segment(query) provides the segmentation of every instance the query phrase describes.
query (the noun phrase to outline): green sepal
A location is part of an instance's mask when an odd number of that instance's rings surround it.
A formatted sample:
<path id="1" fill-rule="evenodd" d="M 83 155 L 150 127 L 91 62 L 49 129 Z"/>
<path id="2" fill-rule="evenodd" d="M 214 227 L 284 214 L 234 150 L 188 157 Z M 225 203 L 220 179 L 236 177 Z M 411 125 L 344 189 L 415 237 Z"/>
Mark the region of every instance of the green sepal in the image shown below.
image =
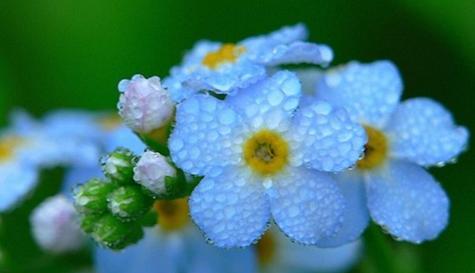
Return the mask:
<path id="1" fill-rule="evenodd" d="M 133 183 L 134 168 L 138 160 L 138 158 L 133 152 L 126 148 L 122 147 L 118 147 L 112 152 L 103 157 L 101 160 L 102 169 L 105 176 L 109 178 L 113 183 L 120 185 L 125 184 L 129 184 Z"/>
<path id="2" fill-rule="evenodd" d="M 108 204 L 109 209 L 113 215 L 120 218 L 124 221 L 130 221 L 138 219 L 147 213 L 150 209 L 153 203 L 153 199 L 143 191 L 141 186 L 137 185 L 126 185 L 120 187 L 116 189 L 109 195 Z"/>
<path id="3" fill-rule="evenodd" d="M 74 194 L 75 206 L 77 210 L 81 213 L 86 214 L 93 214 L 98 215 L 102 214 L 108 210 L 108 203 L 107 199 L 110 193 L 115 189 L 115 185 L 105 180 L 97 179 L 95 178 L 90 180 L 86 183 L 76 188 Z"/>
<path id="4" fill-rule="evenodd" d="M 156 225 L 158 221 L 158 217 L 159 217 L 156 211 L 152 209 L 146 214 L 143 217 L 140 221 L 140 224 L 144 227 L 152 227 Z"/>
<path id="5" fill-rule="evenodd" d="M 143 229 L 138 223 L 134 222 L 123 222 L 118 218 L 110 214 L 104 214 L 96 223 L 93 228 L 92 237 L 99 243 L 104 246 L 113 250 L 120 250 L 139 241 L 143 236 Z"/>

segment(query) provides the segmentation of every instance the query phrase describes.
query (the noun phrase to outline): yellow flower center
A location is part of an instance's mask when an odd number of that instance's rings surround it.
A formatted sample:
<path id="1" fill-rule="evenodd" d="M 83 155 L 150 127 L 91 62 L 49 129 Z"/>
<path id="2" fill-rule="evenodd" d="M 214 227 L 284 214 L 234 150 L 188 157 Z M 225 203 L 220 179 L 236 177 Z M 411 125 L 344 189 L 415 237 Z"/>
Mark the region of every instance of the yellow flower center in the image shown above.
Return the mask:
<path id="1" fill-rule="evenodd" d="M 276 240 L 272 233 L 273 232 L 267 231 L 258 242 L 256 245 L 257 260 L 261 266 L 265 266 L 270 264 L 273 260 L 274 259 L 276 254 L 277 246 Z"/>
<path id="2" fill-rule="evenodd" d="M 98 118 L 97 122 L 104 131 L 109 132 L 110 132 L 118 128 L 122 123 L 122 121 L 119 115 L 113 114 L 108 114 L 110 115 L 105 115 Z"/>
<path id="3" fill-rule="evenodd" d="M 388 144 L 387 139 L 384 133 L 374 128 L 368 126 L 364 126 L 368 137 L 368 141 L 365 146 L 364 157 L 357 162 L 357 168 L 361 170 L 371 170 L 382 165 L 387 158 L 388 148 Z"/>
<path id="4" fill-rule="evenodd" d="M 246 141 L 243 146 L 243 152 L 244 160 L 251 169 L 261 175 L 267 176 L 268 175 L 272 175 L 284 169 L 284 168 L 288 162 L 289 152 L 289 148 L 287 142 L 276 132 L 266 129 L 257 132 Z"/>
<path id="5" fill-rule="evenodd" d="M 21 137 L 13 135 L 11 135 L 0 138 L 0 163 L 3 162 L 8 161 L 14 154 L 15 149 L 23 143 L 24 141 Z"/>
<path id="6" fill-rule="evenodd" d="M 182 197 L 182 199 L 168 200 L 162 200 L 155 202 L 154 207 L 158 214 L 158 223 L 161 230 L 168 232 L 180 230 L 189 224 L 189 215 L 187 199 Z"/>
<path id="7" fill-rule="evenodd" d="M 231 43 L 226 43 L 221 46 L 218 50 L 207 53 L 203 59 L 201 63 L 211 69 L 217 69 L 221 65 L 227 63 L 234 63 L 241 54 L 245 52 L 245 47 L 236 45 Z"/>

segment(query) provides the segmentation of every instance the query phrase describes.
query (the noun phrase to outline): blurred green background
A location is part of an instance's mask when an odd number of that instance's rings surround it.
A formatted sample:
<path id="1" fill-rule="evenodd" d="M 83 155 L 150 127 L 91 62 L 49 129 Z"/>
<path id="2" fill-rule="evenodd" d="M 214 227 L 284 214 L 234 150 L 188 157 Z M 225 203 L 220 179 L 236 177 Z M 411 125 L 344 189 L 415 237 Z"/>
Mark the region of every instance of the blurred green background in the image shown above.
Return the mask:
<path id="1" fill-rule="evenodd" d="M 114 109 L 118 96 L 116 86 L 119 80 L 137 74 L 166 76 L 170 67 L 180 61 L 183 54 L 198 39 L 206 38 L 223 41 L 236 41 L 251 35 L 265 33 L 285 25 L 303 21 L 310 29 L 312 40 L 326 43 L 332 46 L 336 54 L 335 65 L 355 59 L 367 62 L 378 59 L 390 59 L 398 65 L 405 81 L 405 97 L 429 96 L 440 101 L 452 111 L 458 123 L 475 130 L 475 1 L 435 0 L 399 0 L 321 1 L 317 0 L 297 1 L 258 0 L 224 1 L 135 0 L 84 1 L 58 0 L 27 1 L 1 0 L 0 5 L 0 124 L 6 124 L 9 112 L 16 107 L 22 107 L 39 116 L 50 110 L 59 108 Z M 418 246 L 397 243 L 390 246 L 397 249 L 394 259 L 402 261 L 398 270 L 404 272 L 475 272 L 475 161 L 469 151 L 459 158 L 460 163 L 431 171 L 442 183 L 452 201 L 450 225 L 438 240 Z M 0 240 L 11 237 L 16 239 L 0 241 L 0 247 L 13 250 L 5 255 L 15 263 L 28 263 L 30 256 L 39 255 L 34 248 L 28 234 L 27 222 L 18 215 L 27 215 L 25 208 L 23 214 L 18 214 L 2 226 L 14 224 L 14 228 L 4 228 Z M 370 253 L 358 268 L 357 272 L 370 271 Z M 49 184 L 41 186 L 39 196 L 52 194 L 55 186 Z M 74 263 L 88 262 L 75 256 L 58 260 Z M 66 272 L 60 265 L 47 272 Z M 30 272 L 42 272 L 39 267 Z M 15 235 L 4 230 L 17 231 Z"/>

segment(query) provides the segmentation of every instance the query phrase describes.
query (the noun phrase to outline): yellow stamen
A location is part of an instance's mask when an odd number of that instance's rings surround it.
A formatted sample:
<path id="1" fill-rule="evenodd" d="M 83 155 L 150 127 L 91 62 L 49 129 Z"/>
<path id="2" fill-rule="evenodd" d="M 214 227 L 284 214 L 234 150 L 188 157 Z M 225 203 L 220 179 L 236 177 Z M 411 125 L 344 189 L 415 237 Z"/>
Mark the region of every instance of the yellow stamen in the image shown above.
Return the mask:
<path id="1" fill-rule="evenodd" d="M 271 263 L 273 260 L 275 256 L 277 247 L 276 241 L 272 233 L 273 232 L 267 231 L 258 242 L 256 245 L 257 258 L 259 263 L 261 266 L 265 266 Z"/>
<path id="2" fill-rule="evenodd" d="M 248 166 L 254 171 L 261 175 L 267 176 L 268 175 L 272 175 L 284 169 L 288 162 L 289 150 L 287 142 L 276 132 L 264 129 L 251 136 L 243 145 L 243 157 Z"/>
<path id="3" fill-rule="evenodd" d="M 11 135 L 0 138 L 0 162 L 4 162 L 9 160 L 10 159 L 11 159 L 14 154 L 15 149 L 23 143 L 24 141 L 21 137 L 12 135 Z"/>
<path id="4" fill-rule="evenodd" d="M 202 63 L 204 65 L 211 69 L 217 69 L 221 65 L 225 63 L 231 63 L 235 62 L 240 55 L 245 52 L 245 47 L 236 45 L 231 43 L 227 43 L 222 45 L 218 50 L 210 52 L 203 58 Z"/>
<path id="5" fill-rule="evenodd" d="M 387 157 L 388 150 L 388 146 L 387 139 L 383 132 L 382 132 L 377 129 L 368 126 L 364 126 L 368 137 L 368 142 L 365 146 L 365 150 L 363 158 L 357 162 L 357 168 L 361 170 L 370 170 L 380 166 L 383 164 Z"/>
<path id="6" fill-rule="evenodd" d="M 188 225 L 189 221 L 188 205 L 186 197 L 181 199 L 169 200 L 160 200 L 155 203 L 154 207 L 158 214 L 158 223 L 161 230 L 169 232 L 179 230 L 183 228 Z"/>

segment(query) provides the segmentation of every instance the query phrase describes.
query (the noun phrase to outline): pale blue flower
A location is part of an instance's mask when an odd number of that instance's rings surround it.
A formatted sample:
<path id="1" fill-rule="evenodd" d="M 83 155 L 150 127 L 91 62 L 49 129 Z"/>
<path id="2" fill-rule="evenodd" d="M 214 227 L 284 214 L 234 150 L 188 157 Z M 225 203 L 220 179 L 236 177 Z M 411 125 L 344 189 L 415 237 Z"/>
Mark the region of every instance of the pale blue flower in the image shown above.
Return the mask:
<path id="1" fill-rule="evenodd" d="M 255 249 L 258 263 L 259 261 L 260 272 L 265 273 L 311 273 L 318 272 L 322 273 L 339 272 L 343 272 L 348 270 L 357 263 L 362 254 L 363 247 L 360 240 L 335 248 L 320 248 L 312 246 L 305 246 L 293 243 L 274 228 L 271 228 L 261 239 L 256 245 Z"/>
<path id="2" fill-rule="evenodd" d="M 254 254 L 252 249 L 223 250 L 212 246 L 206 243 L 197 229 L 190 222 L 188 216 L 188 210 L 186 199 L 172 201 L 158 201 L 155 206 L 159 215 L 157 227 L 145 229 L 145 237 L 135 245 L 131 246 L 120 252 L 115 252 L 111 250 L 97 247 L 95 253 L 95 264 L 97 273 L 144 273 L 148 272 L 179 273 L 220 273 L 224 272 L 231 273 L 247 272 L 252 273 L 257 271 Z"/>
<path id="3" fill-rule="evenodd" d="M 176 165 L 189 174 L 205 176 L 192 194 L 190 200 L 191 217 L 211 242 L 220 247 L 248 246 L 263 234 L 272 217 L 283 232 L 293 240 L 305 244 L 317 244 L 319 240 L 334 235 L 341 225 L 345 202 L 333 179 L 326 172 L 341 171 L 353 165 L 362 154 L 366 136 L 362 127 L 350 121 L 345 110 L 337 108 L 323 101 L 314 101 L 298 108 L 301 95 L 301 85 L 295 74 L 287 71 L 281 71 L 228 97 L 224 101 L 205 95 L 197 95 L 186 100 L 177 106 L 176 124 L 169 141 L 171 156 Z"/>
<path id="4" fill-rule="evenodd" d="M 337 245 L 357 238 L 366 226 L 369 211 L 371 218 L 398 239 L 418 243 L 436 238 L 442 230 L 446 227 L 449 215 L 449 199 L 437 181 L 426 171 L 425 167 L 442 165 L 453 160 L 465 148 L 469 134 L 466 128 L 456 125 L 450 113 L 440 104 L 428 98 L 415 98 L 400 102 L 402 83 L 398 70 L 393 64 L 387 61 L 379 61 L 371 64 L 362 64 L 354 62 L 330 71 L 318 82 L 316 94 L 317 98 L 328 100 L 334 105 L 345 107 L 353 120 L 365 126 L 369 140 L 364 158 L 358 162 L 356 169 L 337 178 L 342 187 L 351 184 L 360 194 L 348 191 L 354 198 L 354 205 L 347 207 L 352 211 L 347 211 L 348 218 L 341 234 L 324 243 L 328 246 Z"/>
<path id="5" fill-rule="evenodd" d="M 199 41 L 190 52 L 186 55 L 182 64 L 172 69 L 170 77 L 164 80 L 164 84 L 168 89 L 173 99 L 178 102 L 198 91 L 209 90 L 219 93 L 228 93 L 236 89 L 245 88 L 263 78 L 267 75 L 267 68 L 284 64 L 307 63 L 325 65 L 329 63 L 333 57 L 332 51 L 328 46 L 305 42 L 308 35 L 304 25 L 299 24 L 289 27 L 284 27 L 270 34 L 248 38 L 236 44 L 224 44 L 219 42 Z"/>

